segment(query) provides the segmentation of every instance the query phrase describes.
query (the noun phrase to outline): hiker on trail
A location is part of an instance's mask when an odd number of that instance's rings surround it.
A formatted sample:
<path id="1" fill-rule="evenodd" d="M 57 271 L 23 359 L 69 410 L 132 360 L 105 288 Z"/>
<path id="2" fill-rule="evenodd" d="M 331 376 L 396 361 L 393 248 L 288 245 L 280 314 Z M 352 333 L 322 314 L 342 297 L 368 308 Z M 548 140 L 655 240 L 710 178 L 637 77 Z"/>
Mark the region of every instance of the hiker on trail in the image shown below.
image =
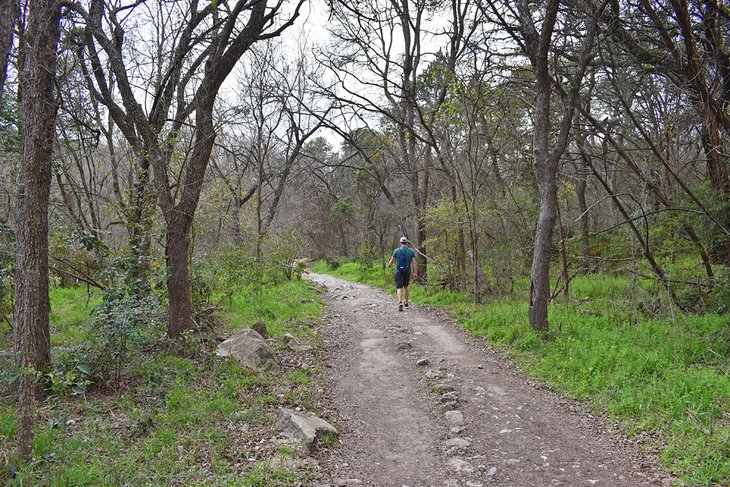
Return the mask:
<path id="1" fill-rule="evenodd" d="M 409 308 L 409 294 L 408 289 L 411 273 L 411 267 L 413 270 L 413 278 L 416 279 L 418 275 L 417 266 L 416 255 L 415 251 L 408 246 L 409 240 L 404 236 L 400 238 L 400 247 L 394 250 L 391 258 L 388 263 L 389 268 L 396 262 L 395 280 L 397 297 L 399 302 L 399 311 L 403 311 L 405 300 L 405 307 Z"/>

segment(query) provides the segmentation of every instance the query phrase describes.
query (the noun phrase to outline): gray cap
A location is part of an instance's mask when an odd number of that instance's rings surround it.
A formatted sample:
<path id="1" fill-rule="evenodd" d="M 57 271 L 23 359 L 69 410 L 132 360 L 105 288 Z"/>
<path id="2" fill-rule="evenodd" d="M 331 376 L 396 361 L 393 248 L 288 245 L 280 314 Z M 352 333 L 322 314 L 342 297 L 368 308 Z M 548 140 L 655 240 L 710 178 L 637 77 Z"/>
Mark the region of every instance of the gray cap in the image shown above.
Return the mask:
<path id="1" fill-rule="evenodd" d="M 404 236 L 403 235 L 400 239 L 400 243 L 408 243 L 408 239 Z"/>

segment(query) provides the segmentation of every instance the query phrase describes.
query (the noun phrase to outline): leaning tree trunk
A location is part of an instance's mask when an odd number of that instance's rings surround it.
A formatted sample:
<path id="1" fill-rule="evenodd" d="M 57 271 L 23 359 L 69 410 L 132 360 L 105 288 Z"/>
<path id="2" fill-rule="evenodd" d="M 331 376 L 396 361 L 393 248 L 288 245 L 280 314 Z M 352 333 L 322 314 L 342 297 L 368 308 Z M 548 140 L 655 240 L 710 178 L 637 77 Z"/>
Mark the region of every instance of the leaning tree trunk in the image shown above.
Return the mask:
<path id="1" fill-rule="evenodd" d="M 51 365 L 49 320 L 50 306 L 48 290 L 48 212 L 51 177 L 51 162 L 57 106 L 54 87 L 56 52 L 59 36 L 60 4 L 53 0 L 38 0 L 29 7 L 27 28 L 22 47 L 23 57 L 21 76 L 21 116 L 24 145 L 20 171 L 17 234 L 15 332 L 16 363 L 20 369 L 18 439 L 18 456 L 27 460 L 32 456 L 33 423 L 35 404 L 35 371 L 47 370 Z"/>
<path id="2" fill-rule="evenodd" d="M 557 170 L 552 168 L 554 162 L 547 160 L 535 150 L 535 161 L 540 195 L 539 216 L 535 236 L 531 274 L 529 309 L 529 323 L 536 330 L 548 331 L 548 305 L 550 298 L 550 285 L 549 278 L 552 249 L 552 241 L 554 228 L 557 217 Z M 543 160 L 542 164 L 548 167 L 542 167 L 538 161 Z"/>

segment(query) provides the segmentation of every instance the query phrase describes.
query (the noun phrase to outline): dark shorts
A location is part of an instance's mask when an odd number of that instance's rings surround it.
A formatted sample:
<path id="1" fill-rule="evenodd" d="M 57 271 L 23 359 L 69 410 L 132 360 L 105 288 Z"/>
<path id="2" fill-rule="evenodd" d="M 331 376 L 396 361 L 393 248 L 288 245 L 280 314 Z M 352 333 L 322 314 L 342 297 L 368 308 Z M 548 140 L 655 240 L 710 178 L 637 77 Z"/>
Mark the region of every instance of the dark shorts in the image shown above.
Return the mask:
<path id="1" fill-rule="evenodd" d="M 395 280 L 396 288 L 398 289 L 409 286 L 410 276 L 410 272 L 396 271 L 394 276 Z"/>

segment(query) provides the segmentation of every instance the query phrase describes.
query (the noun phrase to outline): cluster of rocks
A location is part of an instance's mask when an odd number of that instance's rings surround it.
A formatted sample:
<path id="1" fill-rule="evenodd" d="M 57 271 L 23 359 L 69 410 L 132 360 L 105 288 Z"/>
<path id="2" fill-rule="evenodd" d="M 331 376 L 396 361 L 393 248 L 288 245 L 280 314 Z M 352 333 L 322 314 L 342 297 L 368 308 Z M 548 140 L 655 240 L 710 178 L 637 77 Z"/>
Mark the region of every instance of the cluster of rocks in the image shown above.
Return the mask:
<path id="1" fill-rule="evenodd" d="M 478 470 L 481 479 L 490 479 L 498 475 L 496 466 L 487 467 L 483 462 L 475 467 L 470 461 L 477 460 L 485 460 L 482 456 L 469 456 L 472 439 L 462 434 L 466 431 L 465 417 L 460 409 L 463 400 L 452 383 L 455 379 L 454 375 L 448 372 L 445 366 L 425 371 L 424 378 L 429 385 L 431 390 L 437 397 L 437 403 L 443 414 L 446 423 L 449 429 L 449 437 L 443 442 L 442 450 L 447 458 L 447 466 L 451 471 L 469 476 L 473 474 Z M 480 487 L 484 485 L 482 481 L 466 481 L 467 487 Z M 423 365 L 428 364 L 427 359 L 420 359 L 416 365 Z M 453 486 L 464 485 L 454 479 Z"/>
<path id="2" fill-rule="evenodd" d="M 258 373 L 278 372 L 281 366 L 274 350 L 276 341 L 268 337 L 265 323 L 257 322 L 250 328 L 244 329 L 219 344 L 216 354 L 222 357 L 230 357 L 236 360 L 244 366 Z M 283 433 L 292 441 L 300 446 L 304 453 L 310 454 L 317 440 L 324 438 L 328 435 L 337 435 L 337 430 L 325 420 L 299 408 L 295 409 L 280 408 L 275 428 Z M 313 347 L 306 341 L 298 338 L 287 332 L 282 341 L 284 346 L 296 352 L 303 352 L 310 351 Z"/>
<path id="3" fill-rule="evenodd" d="M 258 373 L 274 372 L 280 370 L 280 363 L 273 348 L 278 345 L 276 341 L 268 336 L 266 325 L 262 322 L 257 322 L 249 328 L 244 329 L 219 344 L 216 354 L 222 357 L 230 357 L 236 360 L 244 366 Z M 286 333 L 282 341 L 284 346 L 295 352 L 306 352 L 313 349 L 310 343 L 296 337 L 290 333 Z"/>

